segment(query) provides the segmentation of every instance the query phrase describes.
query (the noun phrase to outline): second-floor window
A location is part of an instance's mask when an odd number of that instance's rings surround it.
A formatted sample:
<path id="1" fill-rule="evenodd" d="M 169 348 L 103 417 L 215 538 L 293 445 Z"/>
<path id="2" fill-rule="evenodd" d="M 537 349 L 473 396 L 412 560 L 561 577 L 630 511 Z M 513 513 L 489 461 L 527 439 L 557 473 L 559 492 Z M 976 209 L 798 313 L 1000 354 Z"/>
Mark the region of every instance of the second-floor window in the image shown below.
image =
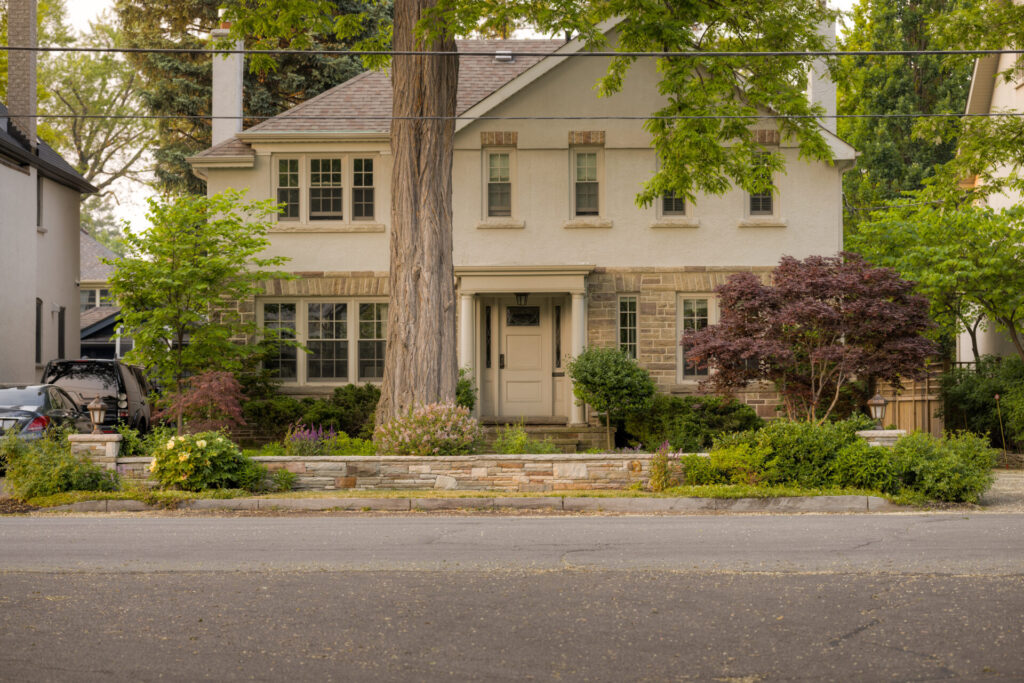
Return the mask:
<path id="1" fill-rule="evenodd" d="M 487 210 L 488 217 L 511 217 L 511 155 L 507 152 L 494 152 L 488 154 Z"/>
<path id="2" fill-rule="evenodd" d="M 686 213 L 686 202 L 684 197 L 679 196 L 673 191 L 669 190 L 662 196 L 662 215 L 667 216 L 684 216 Z"/>
<path id="3" fill-rule="evenodd" d="M 599 216 L 598 155 L 596 151 L 579 151 L 574 154 L 574 212 L 576 216 Z"/>
<path id="4" fill-rule="evenodd" d="M 374 159 L 370 157 L 341 155 L 334 157 L 312 157 L 280 158 L 276 160 L 276 200 L 281 206 L 277 220 L 303 222 L 352 220 L 356 221 L 375 219 L 375 186 Z M 346 187 L 351 187 L 350 196 L 346 196 Z"/>
<path id="5" fill-rule="evenodd" d="M 620 349 L 633 359 L 637 359 L 637 296 L 624 296 L 619 298 L 619 343 Z"/>

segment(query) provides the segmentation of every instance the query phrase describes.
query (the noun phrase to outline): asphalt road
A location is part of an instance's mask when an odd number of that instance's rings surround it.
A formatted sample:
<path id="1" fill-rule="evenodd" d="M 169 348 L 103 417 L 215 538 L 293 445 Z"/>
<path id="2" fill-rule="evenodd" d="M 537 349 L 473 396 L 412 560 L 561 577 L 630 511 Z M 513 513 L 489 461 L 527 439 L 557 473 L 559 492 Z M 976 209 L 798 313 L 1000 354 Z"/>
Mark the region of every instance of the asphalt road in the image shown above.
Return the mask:
<path id="1" fill-rule="evenodd" d="M 734 681 L 1023 680 L 1024 671 L 1024 515 L 935 515 L 892 515 L 599 517 L 327 516 L 297 517 L 66 517 L 0 518 L 0 681 L 288 680 L 681 680 Z"/>

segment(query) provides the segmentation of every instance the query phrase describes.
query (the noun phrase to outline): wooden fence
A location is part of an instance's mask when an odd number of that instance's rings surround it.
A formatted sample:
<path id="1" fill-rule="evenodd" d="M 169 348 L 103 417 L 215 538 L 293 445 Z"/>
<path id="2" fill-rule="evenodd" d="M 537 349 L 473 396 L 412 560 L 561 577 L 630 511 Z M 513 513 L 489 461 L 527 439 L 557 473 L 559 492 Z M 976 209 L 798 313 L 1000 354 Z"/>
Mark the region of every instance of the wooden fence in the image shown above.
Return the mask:
<path id="1" fill-rule="evenodd" d="M 888 400 L 882 426 L 896 425 L 896 428 L 908 431 L 922 431 L 939 437 L 943 434 L 944 426 L 942 418 L 935 416 L 942 404 L 939 398 L 939 383 L 938 378 L 942 371 L 941 366 L 936 364 L 925 379 L 917 381 L 906 381 L 902 390 L 898 392 L 888 385 L 884 384 L 879 387 L 879 393 Z"/>

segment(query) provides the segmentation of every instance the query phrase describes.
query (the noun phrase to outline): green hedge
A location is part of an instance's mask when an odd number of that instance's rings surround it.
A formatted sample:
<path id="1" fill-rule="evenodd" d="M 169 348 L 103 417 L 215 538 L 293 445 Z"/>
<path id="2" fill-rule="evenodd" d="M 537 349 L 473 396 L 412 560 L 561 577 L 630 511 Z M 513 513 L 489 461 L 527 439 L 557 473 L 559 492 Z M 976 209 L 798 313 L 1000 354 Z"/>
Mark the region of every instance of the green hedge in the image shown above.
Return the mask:
<path id="1" fill-rule="evenodd" d="M 1000 358 L 992 356 L 984 356 L 976 368 L 957 368 L 943 374 L 940 379 L 941 416 L 947 429 L 967 431 L 988 436 L 993 446 L 1024 450 L 1024 363 L 1018 358 Z M 1001 397 L 1002 426 L 995 398 L 997 394 Z"/>
<path id="2" fill-rule="evenodd" d="M 331 397 L 323 399 L 307 398 L 298 399 L 289 396 L 279 395 L 268 398 L 251 400 L 243 403 L 243 414 L 248 425 L 264 436 L 275 438 L 283 438 L 291 427 L 297 424 L 333 430 L 364 439 L 372 438 L 376 408 L 380 395 L 380 389 L 374 384 L 357 385 L 350 384 L 336 389 Z"/>
<path id="3" fill-rule="evenodd" d="M 689 396 L 683 397 L 660 394 L 655 396 L 650 410 L 632 414 L 626 419 L 624 427 L 628 436 L 648 450 L 657 450 L 667 441 L 671 450 L 688 452 L 707 451 L 712 445 L 715 438 L 725 433 L 757 429 L 764 424 L 752 407 L 732 398 L 709 396 Z"/>
<path id="4" fill-rule="evenodd" d="M 724 484 L 786 484 L 809 488 L 844 487 L 865 489 L 890 494 L 913 492 L 931 500 L 955 502 L 977 502 L 992 483 L 992 469 L 996 461 L 996 451 L 990 448 L 985 438 L 969 433 L 959 433 L 940 438 L 921 433 L 910 434 L 900 439 L 893 449 L 870 446 L 854 432 L 869 426 L 870 420 L 856 418 L 844 421 L 819 425 L 805 422 L 775 421 L 759 430 L 729 435 L 719 439 L 708 457 L 693 455 L 681 457 L 682 483 L 693 485 Z"/>

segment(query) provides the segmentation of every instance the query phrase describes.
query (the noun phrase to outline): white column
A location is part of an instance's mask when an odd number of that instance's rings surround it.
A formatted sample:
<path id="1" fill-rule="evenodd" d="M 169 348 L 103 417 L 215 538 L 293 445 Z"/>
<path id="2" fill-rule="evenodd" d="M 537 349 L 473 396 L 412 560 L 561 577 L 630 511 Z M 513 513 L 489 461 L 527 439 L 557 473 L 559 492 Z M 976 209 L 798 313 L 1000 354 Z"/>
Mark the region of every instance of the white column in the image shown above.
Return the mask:
<path id="1" fill-rule="evenodd" d="M 458 360 L 460 368 L 467 368 L 473 372 L 475 361 L 474 338 L 474 325 L 475 321 L 474 310 L 474 296 L 470 293 L 461 293 L 460 298 L 459 321 L 459 356 Z"/>
<path id="2" fill-rule="evenodd" d="M 583 353 L 586 337 L 585 302 L 584 293 L 572 293 L 571 319 L 571 352 L 573 359 Z M 584 407 L 577 404 L 575 397 L 573 395 L 570 417 L 570 424 L 580 424 L 584 422 Z"/>

